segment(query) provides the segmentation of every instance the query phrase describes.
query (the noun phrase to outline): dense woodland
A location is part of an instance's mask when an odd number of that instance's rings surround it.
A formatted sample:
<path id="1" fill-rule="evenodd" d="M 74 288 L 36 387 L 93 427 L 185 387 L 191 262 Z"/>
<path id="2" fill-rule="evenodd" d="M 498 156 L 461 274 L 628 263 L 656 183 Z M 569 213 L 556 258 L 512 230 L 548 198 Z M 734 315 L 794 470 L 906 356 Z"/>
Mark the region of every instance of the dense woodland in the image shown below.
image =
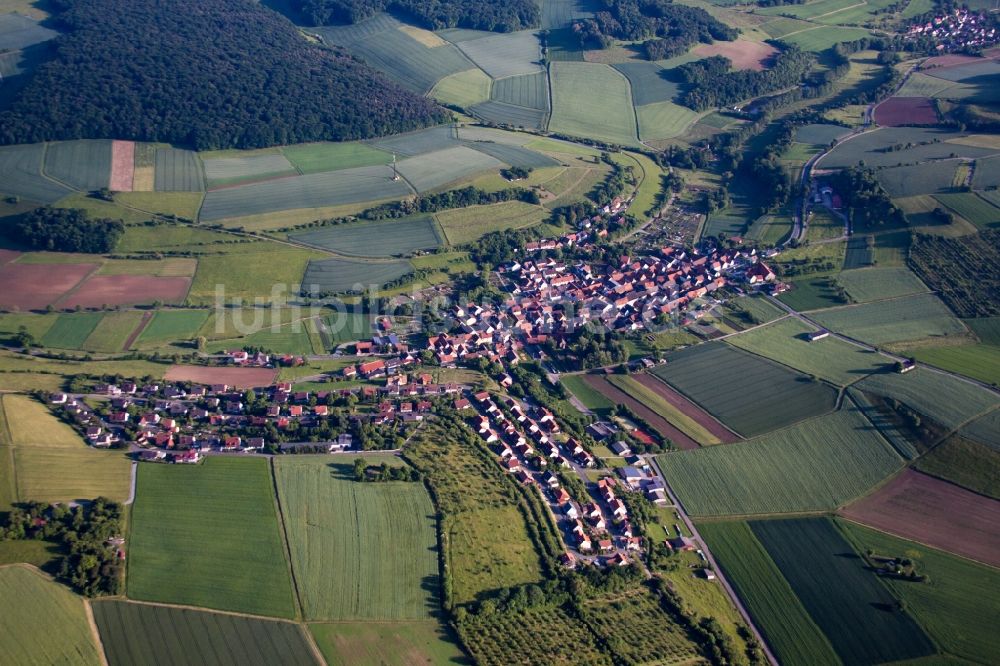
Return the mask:
<path id="1" fill-rule="evenodd" d="M 251 0 L 130 0 L 126 12 L 118 0 L 52 0 L 59 29 L 67 33 L 58 39 L 54 59 L 42 65 L 8 108 L 0 113 L 0 143 L 20 143 L 83 138 L 114 138 L 175 143 L 200 149 L 249 148 L 323 140 L 350 140 L 407 131 L 446 120 L 448 112 L 390 82 L 381 74 L 343 52 L 308 43 L 287 19 Z"/>
<path id="2" fill-rule="evenodd" d="M 615 39 L 631 41 L 647 40 L 644 45 L 647 59 L 654 60 L 668 58 L 683 53 L 692 45 L 698 42 L 710 43 L 716 40 L 732 41 L 738 36 L 739 31 L 715 19 L 703 9 L 674 4 L 671 0 L 600 0 L 601 9 L 595 13 L 595 17 L 577 23 L 573 28 L 584 47 L 608 48 Z"/>
<path id="3" fill-rule="evenodd" d="M 324 25 L 340 23 L 355 23 L 383 11 L 399 12 L 433 30 L 458 27 L 501 32 L 509 32 L 538 26 L 540 21 L 540 11 L 538 3 L 534 0 L 299 0 L 300 12 L 315 25 Z"/>
<path id="4" fill-rule="evenodd" d="M 884 227 L 904 226 L 906 222 L 902 212 L 893 202 L 879 182 L 875 170 L 859 169 L 845 169 L 833 175 L 831 181 L 834 190 L 841 194 L 847 214 L 855 231 Z"/>
<path id="5" fill-rule="evenodd" d="M 36 250 L 50 251 L 93 253 L 100 254 L 112 251 L 124 233 L 124 225 L 122 221 L 103 218 L 91 219 L 84 210 L 43 207 L 27 213 L 14 225 L 14 232 L 17 240 Z"/>
<path id="6" fill-rule="evenodd" d="M 769 68 L 763 71 L 741 70 L 731 71 L 731 60 L 722 56 L 715 56 L 683 65 L 678 68 L 681 80 L 689 86 L 683 93 L 681 103 L 699 112 L 714 107 L 730 106 L 745 100 L 799 85 L 815 62 L 815 55 L 793 47 L 778 54 Z"/>

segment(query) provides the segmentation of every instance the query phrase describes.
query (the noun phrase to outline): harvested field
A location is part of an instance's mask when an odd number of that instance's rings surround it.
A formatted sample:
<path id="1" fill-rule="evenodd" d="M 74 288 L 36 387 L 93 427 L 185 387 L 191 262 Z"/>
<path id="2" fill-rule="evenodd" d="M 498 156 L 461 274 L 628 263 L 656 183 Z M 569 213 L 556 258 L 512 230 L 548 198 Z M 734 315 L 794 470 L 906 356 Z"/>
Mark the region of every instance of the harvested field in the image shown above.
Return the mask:
<path id="1" fill-rule="evenodd" d="M 982 496 L 952 484 L 912 470 L 907 470 L 873 494 L 843 509 L 841 513 L 852 520 L 892 534 L 995 566 L 1000 566 L 1000 532 L 996 528 L 1000 521 L 1000 501 Z"/>
<path id="2" fill-rule="evenodd" d="M 1000 403 L 1000 396 L 993 392 L 961 379 L 925 368 L 919 368 L 903 374 L 893 372 L 871 375 L 855 386 L 860 390 L 895 399 L 948 429 L 958 428 L 967 421 L 992 409 Z"/>
<path id="3" fill-rule="evenodd" d="M 497 102 L 546 111 L 549 109 L 548 77 L 544 71 L 516 76 L 508 77 L 495 81 L 489 98 Z"/>
<path id="4" fill-rule="evenodd" d="M 411 190 L 404 181 L 393 181 L 391 168 L 383 165 L 346 169 L 338 171 L 295 176 L 207 192 L 201 211 L 201 220 L 208 221 L 241 217 L 263 213 L 304 208 L 316 208 L 377 200 L 388 197 L 402 198 L 410 194 Z"/>
<path id="5" fill-rule="evenodd" d="M 901 467 L 904 461 L 855 407 L 846 406 L 836 413 L 803 422 L 791 427 L 742 443 L 662 455 L 657 458 L 661 468 L 688 512 L 697 516 L 718 516 L 787 513 L 830 510 L 862 495 Z"/>
<path id="6" fill-rule="evenodd" d="M 378 288 L 407 274 L 413 272 L 413 265 L 406 260 L 370 262 L 366 261 L 335 258 L 331 259 L 309 261 L 301 283 L 307 288 L 319 292 L 338 293 L 366 289 L 373 284 Z"/>
<path id="7" fill-rule="evenodd" d="M 615 404 L 624 404 L 628 406 L 651 425 L 660 435 L 674 443 L 678 448 L 691 450 L 699 448 L 699 443 L 661 416 L 611 383 L 607 378 L 597 375 L 586 375 L 583 379 L 585 383 L 602 394 Z"/>
<path id="8" fill-rule="evenodd" d="M 778 322 L 727 338 L 727 343 L 771 359 L 807 374 L 816 376 L 841 386 L 853 383 L 872 373 L 892 369 L 895 363 L 890 358 L 862 348 L 831 336 L 812 342 L 805 336 L 816 329 L 795 318 L 787 318 Z"/>
<path id="9" fill-rule="evenodd" d="M 0 147 L 0 192 L 45 204 L 50 204 L 72 193 L 71 189 L 42 175 L 42 169 L 46 144 L 32 144 Z"/>
<path id="10" fill-rule="evenodd" d="M 933 101 L 926 97 L 891 97 L 875 107 L 874 112 L 874 120 L 878 125 L 891 127 L 921 125 L 935 125 L 938 121 L 937 112 Z"/>
<path id="11" fill-rule="evenodd" d="M 115 192 L 131 192 L 133 188 L 133 181 L 135 166 L 135 142 L 115 140 L 112 144 L 111 169 L 109 188 Z"/>
<path id="12" fill-rule="evenodd" d="M 399 162 L 398 169 L 403 178 L 418 192 L 422 193 L 469 177 L 478 172 L 501 168 L 504 164 L 499 160 L 482 152 L 463 146 L 456 147 L 412 157 Z"/>
<path id="13" fill-rule="evenodd" d="M 897 600 L 858 556 L 828 517 L 784 520 L 754 521 L 749 524 L 754 534 L 775 563 L 808 613 L 826 635 L 837 654 L 845 664 L 873 664 L 913 659 L 935 653 L 935 648 L 919 625 L 905 612 L 889 612 Z"/>
<path id="14" fill-rule="evenodd" d="M 257 664 L 316 664 L 317 660 L 306 639 L 303 628 L 297 624 L 198 610 L 116 600 L 103 600 L 92 603 L 93 612 L 108 659 L 109 666 L 131 666 L 135 664 L 189 664 L 198 663 L 231 666 Z M 155 641 L 148 631 L 148 627 L 156 627 Z"/>
<path id="15" fill-rule="evenodd" d="M 311 623 L 309 628 L 329 666 L 384 666 L 397 663 L 403 654 L 414 664 L 441 664 L 462 663 L 464 654 L 448 631 L 433 619 L 424 621 Z"/>
<path id="16" fill-rule="evenodd" d="M 202 166 L 196 153 L 186 150 L 170 148 L 157 148 L 155 154 L 154 187 L 155 191 L 183 191 L 196 192 L 205 190 Z"/>
<path id="17" fill-rule="evenodd" d="M 46 574 L 24 565 L 0 566 L 0 598 L 7 600 L 0 608 L 0 633 L 5 637 L 0 643 L 0 662 L 12 665 L 19 664 L 28 665 L 59 664 L 65 666 L 89 666 L 101 663 L 88 622 L 83 600 L 64 586 L 53 581 Z"/>
<path id="18" fill-rule="evenodd" d="M 780 365 L 722 343 L 715 342 L 696 346 L 668 355 L 666 364 L 657 366 L 652 372 L 738 433 L 747 436 L 759 435 L 832 410 L 836 400 L 836 391 L 826 384 L 810 381 L 808 376 L 796 373 Z M 727 378 L 719 381 L 705 381 L 706 377 Z"/>
<path id="19" fill-rule="evenodd" d="M 243 157 L 230 157 L 207 159 L 202 160 L 209 189 L 238 184 L 244 182 L 266 180 L 284 176 L 297 174 L 296 170 L 285 156 L 281 154 L 257 154 Z"/>
<path id="20" fill-rule="evenodd" d="M 967 331 L 961 323 L 935 295 L 927 293 L 870 303 L 828 309 L 812 315 L 815 320 L 825 327 L 855 339 L 876 345 L 964 335 Z"/>
<path id="21" fill-rule="evenodd" d="M 268 459 L 211 456 L 198 465 L 139 464 L 131 524 L 131 545 L 126 592 L 131 598 L 290 618 L 296 613 L 291 577 L 281 533 Z"/>
<path id="22" fill-rule="evenodd" d="M 40 309 L 56 301 L 65 294 L 79 285 L 82 280 L 98 268 L 97 264 L 60 264 L 57 271 L 53 271 L 52 266 L 47 264 L 8 263 L 0 266 L 0 283 L 5 287 L 0 296 L 0 307 L 11 310 L 25 310 Z"/>
<path id="23" fill-rule="evenodd" d="M 742 70 L 763 71 L 771 58 L 778 53 L 778 49 L 767 43 L 740 39 L 733 41 L 716 41 L 712 44 L 700 44 L 691 51 L 696 55 L 705 58 L 713 56 L 722 56 L 728 58 L 732 63 L 732 68 L 736 70 Z"/>
<path id="24" fill-rule="evenodd" d="M 356 222 L 348 224 L 337 225 L 290 235 L 291 240 L 346 255 L 356 256 L 385 257 L 408 254 L 418 250 L 425 250 L 439 247 L 442 243 L 432 216 L 428 215 L 417 215 L 412 217 L 382 222 Z"/>
<path id="25" fill-rule="evenodd" d="M 191 277 L 149 277 L 138 275 L 96 275 L 89 278 L 73 293 L 60 302 L 60 307 L 96 307 L 122 305 L 132 305 L 159 301 L 169 303 L 180 303 L 185 299 L 192 281 Z"/>
<path id="26" fill-rule="evenodd" d="M 274 369 L 260 368 L 243 368 L 208 366 L 174 365 L 167 370 L 164 378 L 169 381 L 188 382 L 208 385 L 213 384 L 225 384 L 240 389 L 246 389 L 271 386 L 274 382 L 278 371 Z"/>
<path id="27" fill-rule="evenodd" d="M 533 73 L 541 70 L 541 54 L 539 38 L 534 31 L 523 31 L 519 32 L 493 35 L 487 37 L 459 42 L 457 46 L 465 55 L 494 79 Z"/>
<path id="28" fill-rule="evenodd" d="M 545 128 L 547 112 L 543 110 L 513 105 L 495 101 L 489 101 L 471 107 L 468 111 L 488 122 L 515 127 L 540 130 Z"/>
<path id="29" fill-rule="evenodd" d="M 621 73 L 607 65 L 590 63 L 564 62 L 555 62 L 551 64 L 553 99 L 550 126 L 552 131 L 594 138 L 623 145 L 635 145 L 637 137 L 636 122 L 628 80 Z M 593 103 L 592 95 L 594 90 L 602 91 L 602 104 Z"/>
<path id="30" fill-rule="evenodd" d="M 344 143 L 312 143 L 287 146 L 282 149 L 283 154 L 301 173 L 306 174 L 388 164 L 392 161 L 390 154 L 362 142 L 346 142 Z"/>
<path id="31" fill-rule="evenodd" d="M 639 374 L 634 377 L 638 382 L 654 392 L 678 411 L 695 422 L 702 428 L 723 443 L 732 443 L 742 440 L 739 436 L 728 429 L 702 409 L 653 375 L 645 374 Z"/>

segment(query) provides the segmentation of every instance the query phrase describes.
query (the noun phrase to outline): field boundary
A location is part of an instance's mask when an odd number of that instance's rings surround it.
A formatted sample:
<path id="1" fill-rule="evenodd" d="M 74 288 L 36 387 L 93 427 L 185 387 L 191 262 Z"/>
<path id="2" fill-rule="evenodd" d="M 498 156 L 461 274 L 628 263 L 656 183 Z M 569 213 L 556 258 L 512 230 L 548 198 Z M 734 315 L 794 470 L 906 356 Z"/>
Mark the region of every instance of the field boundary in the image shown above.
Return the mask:
<path id="1" fill-rule="evenodd" d="M 85 615 L 91 635 L 92 640 L 93 640 L 102 666 L 109 666 L 107 655 L 101 636 L 94 617 L 91 605 L 91 600 L 86 598 L 82 599 Z"/>
<path id="2" fill-rule="evenodd" d="M 125 352 L 129 351 L 132 346 L 148 325 L 155 313 L 152 309 L 144 312 L 139 322 L 134 330 L 129 335 L 124 343 L 121 351 Z"/>
<path id="3" fill-rule="evenodd" d="M 297 577 L 293 565 L 285 518 L 280 499 L 274 465 L 274 456 L 269 456 L 267 461 L 272 490 L 272 497 L 276 510 L 281 529 L 280 530 L 285 559 L 290 576 L 296 614 L 297 618 L 305 619 Z"/>

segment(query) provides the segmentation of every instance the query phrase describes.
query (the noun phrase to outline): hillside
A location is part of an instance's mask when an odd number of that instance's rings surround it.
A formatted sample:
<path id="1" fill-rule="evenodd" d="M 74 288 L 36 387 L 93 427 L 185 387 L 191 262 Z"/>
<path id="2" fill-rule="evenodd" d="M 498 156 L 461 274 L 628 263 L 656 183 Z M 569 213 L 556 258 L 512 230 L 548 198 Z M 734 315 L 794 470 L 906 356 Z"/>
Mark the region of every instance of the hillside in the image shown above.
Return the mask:
<path id="1" fill-rule="evenodd" d="M 383 11 L 395 11 L 402 12 L 433 29 L 459 27 L 502 32 L 506 32 L 535 27 L 539 24 L 540 10 L 535 0 L 506 0 L 500 3 L 489 0 L 298 0 L 298 4 L 303 15 L 315 25 L 325 25 L 335 23 L 355 23 Z"/>
<path id="2" fill-rule="evenodd" d="M 446 113 L 431 102 L 410 93 L 340 51 L 310 45 L 284 17 L 249 0 L 135 0 L 125 13 L 115 0 L 56 0 L 55 5 L 64 10 L 52 20 L 66 34 L 58 40 L 55 57 L 40 67 L 20 95 L 0 115 L 0 142 L 10 144 L 74 138 L 128 138 L 188 145 L 201 149 L 247 148 L 322 140 L 350 140 L 406 131 L 443 121 Z"/>

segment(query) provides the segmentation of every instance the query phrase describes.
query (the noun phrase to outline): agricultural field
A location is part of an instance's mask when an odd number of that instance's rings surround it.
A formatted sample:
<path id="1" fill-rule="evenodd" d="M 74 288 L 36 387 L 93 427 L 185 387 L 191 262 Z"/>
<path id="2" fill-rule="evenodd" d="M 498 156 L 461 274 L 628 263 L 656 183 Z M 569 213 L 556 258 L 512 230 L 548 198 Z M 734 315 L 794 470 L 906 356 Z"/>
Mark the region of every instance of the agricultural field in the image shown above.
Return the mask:
<path id="1" fill-rule="evenodd" d="M 608 413 L 615 405 L 598 390 L 592 387 L 586 380 L 585 375 L 562 375 L 559 382 L 588 409 L 603 413 Z"/>
<path id="2" fill-rule="evenodd" d="M 313 347 L 307 328 L 308 322 L 298 321 L 291 324 L 275 328 L 271 326 L 267 326 L 239 338 L 210 341 L 205 350 L 210 353 L 218 353 L 245 345 L 266 350 L 276 354 L 291 354 L 299 356 L 306 356 L 317 352 Z"/>
<path id="3" fill-rule="evenodd" d="M 1000 452 L 986 444 L 956 434 L 936 446 L 932 450 L 917 461 L 915 468 L 929 475 L 948 481 L 977 493 L 996 499 L 1000 499 Z"/>
<path id="4" fill-rule="evenodd" d="M 670 102 L 658 102 L 636 108 L 640 138 L 644 141 L 650 141 L 673 138 L 682 135 L 691 124 L 695 122 L 699 114 L 686 107 Z"/>
<path id="5" fill-rule="evenodd" d="M 886 357 L 831 336 L 810 343 L 806 335 L 816 329 L 795 318 L 788 318 L 726 339 L 729 344 L 776 361 L 806 374 L 815 376 L 841 386 L 853 383 L 872 373 L 892 369 L 895 362 Z"/>
<path id="6" fill-rule="evenodd" d="M 898 580 L 889 580 L 888 585 L 907 605 L 908 611 L 918 620 L 946 654 L 979 663 L 988 662 L 1000 651 L 1000 639 L 994 629 L 1000 619 L 1000 603 L 995 594 L 982 594 L 983 590 L 996 590 L 1000 582 L 1000 574 L 996 569 L 979 565 L 912 541 L 907 541 L 845 521 L 838 521 L 838 525 L 859 552 L 870 549 L 879 555 L 893 557 L 905 556 L 913 561 L 919 573 L 927 576 L 927 580 L 919 584 Z"/>
<path id="7" fill-rule="evenodd" d="M 259 457 L 249 459 L 210 457 L 198 466 L 141 464 L 138 471 L 137 493 L 132 515 L 131 546 L 127 585 L 129 598 L 191 605 L 287 618 L 296 616 L 289 566 L 286 560 L 268 460 Z"/>
<path id="8" fill-rule="evenodd" d="M 708 343 L 667 355 L 667 363 L 651 371 L 739 434 L 752 437 L 833 410 L 837 392 L 826 384 L 810 381 L 809 377 L 794 372 L 780 365 L 722 343 Z M 704 378 L 727 376 L 724 386 Z"/>
<path id="9" fill-rule="evenodd" d="M 13 565 L 0 567 L 0 597 L 8 602 L 0 606 L 0 633 L 5 637 L 0 643 L 0 662 L 7 664 L 62 664 L 68 666 L 92 666 L 102 663 L 89 626 L 83 600 L 63 586 L 52 581 L 47 575 L 26 566 Z"/>
<path id="10" fill-rule="evenodd" d="M 901 267 L 874 268 L 846 270 L 836 277 L 837 283 L 843 287 L 853 301 L 861 303 L 894 298 L 920 293 L 928 291 L 927 287 L 908 269 Z"/>
<path id="11" fill-rule="evenodd" d="M 70 141 L 51 143 L 46 146 L 45 153 L 44 174 L 74 189 L 86 192 L 108 187 L 111 173 L 112 141 Z"/>
<path id="12" fill-rule="evenodd" d="M 534 170 L 560 166 L 558 161 L 541 153 L 519 146 L 507 143 L 473 142 L 466 142 L 467 146 L 493 157 L 509 165 Z M 529 175 L 527 180 L 517 181 L 518 185 L 525 186 L 531 184 L 532 174 Z M 504 181 L 509 186 L 511 181 Z"/>
<path id="13" fill-rule="evenodd" d="M 0 147 L 0 192 L 45 204 L 51 204 L 72 193 L 72 189 L 42 176 L 42 170 L 46 148 L 45 144 L 28 144 L 22 145 Z"/>
<path id="14" fill-rule="evenodd" d="M 429 215 L 419 215 L 410 217 L 382 222 L 366 222 L 362 221 L 339 225 L 330 226 L 289 235 L 291 240 L 341 254 L 355 256 L 388 257 L 408 254 L 418 250 L 429 250 L 441 245 L 441 240 L 433 217 Z"/>
<path id="15" fill-rule="evenodd" d="M 1000 208 L 974 193 L 968 192 L 966 193 L 953 193 L 939 194 L 935 198 L 946 207 L 964 219 L 970 222 L 980 229 L 1000 227 Z"/>
<path id="16" fill-rule="evenodd" d="M 870 267 L 876 263 L 876 256 L 875 237 L 870 235 L 864 236 L 853 235 L 847 239 L 843 265 L 845 271 Z"/>
<path id="17" fill-rule="evenodd" d="M 742 443 L 658 456 L 658 463 L 688 512 L 696 516 L 750 515 L 830 510 L 860 496 L 901 467 L 904 462 L 855 407 L 845 405 L 839 412 L 812 420 Z"/>
<path id="18" fill-rule="evenodd" d="M 860 28 L 832 26 L 818 26 L 818 27 L 791 34 L 787 34 L 783 37 L 782 41 L 795 45 L 805 51 L 810 51 L 818 53 L 824 51 L 841 42 L 858 40 L 872 35 L 868 30 Z"/>
<path id="19" fill-rule="evenodd" d="M 962 428 L 960 432 L 962 435 L 989 446 L 996 451 L 1000 452 L 1000 410 L 995 410 L 973 421 L 972 421 Z"/>
<path id="20" fill-rule="evenodd" d="M 813 314 L 813 318 L 826 328 L 873 345 L 880 345 L 965 335 L 967 331 L 962 324 L 935 295 L 927 293 L 871 303 L 833 308 Z"/>
<path id="21" fill-rule="evenodd" d="M 907 612 L 890 612 L 897 600 L 872 572 L 867 569 L 860 557 L 844 556 L 855 552 L 828 517 L 786 520 L 752 521 L 750 528 L 784 576 L 812 619 L 826 635 L 838 656 L 846 663 L 878 663 L 918 658 L 935 652 L 934 644 Z"/>
<path id="22" fill-rule="evenodd" d="M 155 152 L 154 173 L 154 190 L 160 192 L 180 191 L 185 192 L 197 192 L 205 189 L 203 167 L 196 153 L 190 151 L 172 148 L 157 148 Z"/>
<path id="23" fill-rule="evenodd" d="M 336 258 L 332 259 L 314 260 L 309 261 L 301 282 L 306 288 L 315 292 L 339 293 L 366 289 L 373 284 L 378 288 L 407 274 L 413 272 L 413 265 L 407 260 L 377 261 L 367 261 Z"/>
<path id="24" fill-rule="evenodd" d="M 453 74 L 440 79 L 428 95 L 443 104 L 467 108 L 490 99 L 491 93 L 492 79 L 480 69 L 474 68 Z"/>
<path id="25" fill-rule="evenodd" d="M 838 217 L 824 209 L 816 209 L 811 212 L 809 216 L 806 231 L 806 241 L 812 242 L 835 238 L 838 238 L 844 235 L 845 223 Z"/>
<path id="26" fill-rule="evenodd" d="M 878 171 L 877 177 L 879 182 L 891 197 L 912 197 L 922 195 L 935 195 L 954 191 L 955 172 L 960 168 L 960 163 L 956 161 L 947 162 L 928 162 L 907 166 L 884 168 Z"/>
<path id="27" fill-rule="evenodd" d="M 958 144 L 949 141 L 968 135 L 962 133 L 936 128 L 889 127 L 862 134 L 840 144 L 818 162 L 817 167 L 830 169 L 851 167 L 863 160 L 868 167 L 894 167 L 898 164 L 912 164 L 929 160 L 948 159 L 954 157 L 977 158 L 996 153 L 996 149 Z"/>
<path id="28" fill-rule="evenodd" d="M 873 494 L 843 509 L 841 513 L 849 519 L 888 533 L 929 545 L 995 567 L 1000 566 L 1000 537 L 995 528 L 1000 520 L 1000 501 L 970 491 L 948 482 L 908 469 Z"/>
<path id="29" fill-rule="evenodd" d="M 56 418 L 44 405 L 25 395 L 7 395 L 2 397 L 2 410 L 6 427 L 0 434 L 0 448 L 10 449 L 0 452 L 9 461 L 13 461 L 14 491 L 19 502 L 33 500 L 50 502 L 73 501 L 103 496 L 123 502 L 129 494 L 129 459 L 123 451 L 98 450 L 88 446 L 72 428 Z"/>
<path id="30" fill-rule="evenodd" d="M 418 192 L 424 192 L 466 179 L 470 176 L 479 172 L 498 169 L 504 166 L 503 162 L 483 152 L 462 145 L 409 158 L 399 163 L 398 170 L 403 179 Z"/>
<path id="31" fill-rule="evenodd" d="M 265 180 L 298 174 L 295 168 L 283 154 L 252 154 L 247 156 L 215 158 L 211 159 L 203 158 L 204 169 L 208 189 L 260 180 Z"/>
<path id="32" fill-rule="evenodd" d="M 440 212 L 434 216 L 442 228 L 448 243 L 453 246 L 458 246 L 473 242 L 488 233 L 505 229 L 518 229 L 535 226 L 542 223 L 549 215 L 544 208 L 517 201 L 513 201 L 487 206 L 477 206 Z"/>
<path id="33" fill-rule="evenodd" d="M 796 128 L 794 137 L 796 142 L 826 147 L 826 146 L 850 133 L 850 129 L 839 125 L 813 123 L 804 125 Z"/>
<path id="34" fill-rule="evenodd" d="M 967 421 L 988 411 L 1000 403 L 1000 396 L 961 379 L 925 368 L 919 368 L 904 374 L 886 373 L 872 375 L 856 385 L 858 389 L 897 400 L 948 429 L 957 428 Z"/>
<path id="35" fill-rule="evenodd" d="M 647 392 L 641 385 L 636 386 L 631 383 L 625 383 L 621 377 L 610 378 L 598 375 L 588 375 L 583 379 L 593 389 L 602 392 L 611 403 L 627 405 L 655 429 L 658 434 L 680 449 L 695 449 L 699 448 L 699 442 L 690 436 L 659 413 L 625 391 L 632 390 Z M 657 403 L 661 402 L 650 394 L 649 398 Z"/>
<path id="36" fill-rule="evenodd" d="M 537 73 L 526 74 L 499 79 L 494 82 L 488 98 L 496 102 L 543 111 L 549 110 L 548 75 L 544 72 L 535 72 Z"/>
<path id="37" fill-rule="evenodd" d="M 622 74 L 606 65 L 590 63 L 556 62 L 551 64 L 553 97 L 552 106 L 552 115 L 549 125 L 551 131 L 594 138 L 626 146 L 634 145 L 637 141 L 637 130 L 628 81 Z M 602 101 L 597 105 L 591 96 L 594 90 L 602 90 Z"/>
<path id="38" fill-rule="evenodd" d="M 1000 345 L 1000 317 L 983 317 L 985 318 L 963 319 L 963 323 L 970 328 L 980 341 L 986 344 L 993 345 Z"/>
<path id="39" fill-rule="evenodd" d="M 201 660 L 222 666 L 227 665 L 290 663 L 301 664 L 319 664 L 301 626 L 293 623 L 191 609 L 115 600 L 103 600 L 92 603 L 93 613 L 110 666 L 128 666 L 141 663 L 158 663 L 181 664 Z M 156 627 L 156 639 L 151 641 L 148 627 Z"/>
<path id="40" fill-rule="evenodd" d="M 354 481 L 350 464 L 331 463 L 329 457 L 299 456 L 275 460 L 275 475 L 299 593 L 306 620 L 333 620 L 364 619 L 381 621 L 426 618 L 440 607 L 435 512 L 423 483 L 408 482 L 364 483 Z M 331 557 L 337 566 L 330 567 Z"/>
<path id="41" fill-rule="evenodd" d="M 404 181 L 392 181 L 392 168 L 382 165 L 344 169 L 332 172 L 314 173 L 216 190 L 207 193 L 201 210 L 200 219 L 204 221 L 215 221 L 277 211 L 307 208 L 317 208 L 371 201 L 388 197 L 403 198 L 412 192 Z"/>
<path id="42" fill-rule="evenodd" d="M 470 107 L 469 112 L 489 123 L 508 125 L 513 127 L 537 130 L 545 129 L 547 113 L 543 110 L 513 105 L 491 100 Z"/>
<path id="43" fill-rule="evenodd" d="M 371 145 L 383 151 L 401 156 L 414 156 L 443 150 L 461 145 L 461 143 L 457 137 L 457 130 L 452 126 L 437 126 L 403 134 L 384 137 L 374 141 Z"/>
<path id="44" fill-rule="evenodd" d="M 193 305 L 211 304 L 215 302 L 218 286 L 223 284 L 225 301 L 230 304 L 236 298 L 251 302 L 255 298 L 270 298 L 274 286 L 285 286 L 287 294 L 293 292 L 295 285 L 308 282 L 301 277 L 310 263 L 328 257 L 325 253 L 267 242 L 248 246 L 246 253 L 202 256 L 199 260 L 197 269 L 186 301 Z"/>
<path id="45" fill-rule="evenodd" d="M 841 663 L 827 639 L 809 615 L 774 562 L 764 549 L 746 522 L 705 522 L 698 525 L 699 533 L 706 539 L 713 554 L 775 654 L 782 663 L 836 666 Z"/>
<path id="46" fill-rule="evenodd" d="M 534 73 L 543 69 L 539 63 L 541 56 L 540 40 L 534 31 L 522 31 L 513 33 L 492 35 L 473 39 L 458 41 L 457 46 L 466 56 L 491 77 L 495 79 Z"/>
<path id="47" fill-rule="evenodd" d="M 299 172 L 307 174 L 388 164 L 391 160 L 391 155 L 365 143 L 357 142 L 327 143 L 312 143 L 287 146 L 281 150 L 284 155 Z"/>
<path id="48" fill-rule="evenodd" d="M 106 313 L 81 346 L 84 350 L 97 352 L 112 353 L 120 352 L 126 349 L 134 331 L 148 318 L 146 313 L 136 310 Z"/>
<path id="49" fill-rule="evenodd" d="M 455 643 L 455 638 L 447 633 L 436 620 L 382 623 L 362 622 L 314 623 L 308 626 L 329 666 L 381 666 L 398 663 L 402 659 L 427 664 L 461 663 L 465 656 Z"/>
<path id="50" fill-rule="evenodd" d="M 891 127 L 907 125 L 934 125 L 938 123 L 938 114 L 933 101 L 926 97 L 908 97 L 894 96 L 877 105 L 874 110 L 874 120 L 878 125 Z"/>
<path id="51" fill-rule="evenodd" d="M 17 261 L 11 261 L 0 266 L 0 282 L 8 288 L 0 296 L 0 307 L 10 310 L 39 310 L 59 301 L 65 294 L 80 285 L 81 281 L 94 272 L 100 265 L 92 263 L 60 263 L 58 271 L 53 271 L 51 266 L 46 264 Z M 35 256 L 26 253 L 22 258 Z"/>
<path id="52" fill-rule="evenodd" d="M 43 346 L 59 349 L 79 349 L 98 325 L 104 317 L 104 313 L 75 313 L 73 314 L 60 314 L 55 321 L 41 337 L 40 341 Z"/>
<path id="53" fill-rule="evenodd" d="M 155 313 L 136 341 L 136 347 L 154 347 L 180 341 L 192 340 L 207 320 L 209 313 L 203 310 L 160 310 Z"/>
<path id="54" fill-rule="evenodd" d="M 636 376 L 611 376 L 607 379 L 614 385 L 665 418 L 672 424 L 701 445 L 717 444 L 723 441 L 733 441 L 737 439 L 709 416 L 679 395 L 675 393 L 661 381 L 649 375 Z"/>
<path id="55" fill-rule="evenodd" d="M 7 51 L 20 50 L 55 38 L 60 33 L 41 25 L 37 17 L 24 14 L 36 14 L 41 11 L 33 3 L 29 4 L 25 3 L 25 7 L 17 7 L 14 13 L 5 13 L 0 16 L 0 49 Z"/>
<path id="56" fill-rule="evenodd" d="M 908 352 L 920 362 L 963 375 L 996 386 L 1000 385 L 1000 347 L 992 345 L 975 344 L 971 345 L 946 345 L 939 347 L 919 347 Z"/>
<path id="57" fill-rule="evenodd" d="M 669 79 L 668 70 L 654 62 L 635 61 L 612 65 L 614 68 L 626 76 L 630 82 L 633 104 L 638 107 L 659 102 L 675 102 L 680 93 L 680 84 Z"/>

